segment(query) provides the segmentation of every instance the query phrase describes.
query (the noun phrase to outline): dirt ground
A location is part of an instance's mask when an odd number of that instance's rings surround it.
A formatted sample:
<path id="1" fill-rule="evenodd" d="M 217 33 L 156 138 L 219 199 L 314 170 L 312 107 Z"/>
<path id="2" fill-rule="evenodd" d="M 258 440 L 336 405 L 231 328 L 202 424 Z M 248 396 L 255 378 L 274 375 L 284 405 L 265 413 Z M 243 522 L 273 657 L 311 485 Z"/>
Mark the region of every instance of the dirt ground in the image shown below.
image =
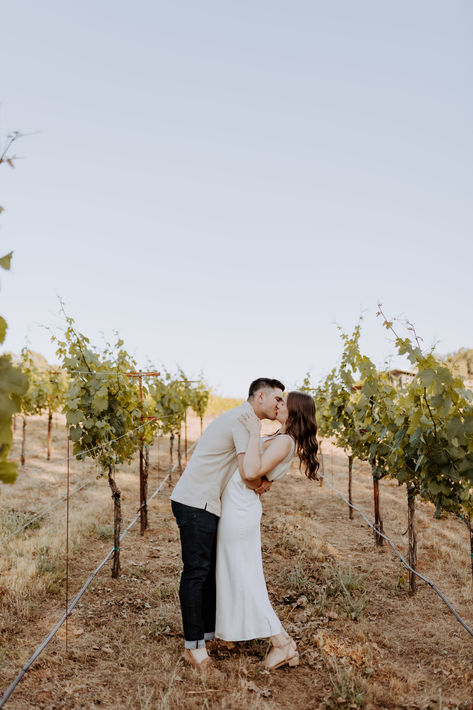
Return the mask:
<path id="1" fill-rule="evenodd" d="M 405 572 L 389 546 L 376 547 L 370 529 L 356 512 L 351 522 L 346 505 L 329 487 L 304 479 L 296 467 L 263 498 L 262 540 L 267 584 L 277 613 L 298 644 L 302 663 L 297 667 L 268 672 L 261 665 L 268 646 L 264 640 L 235 644 L 218 643 L 213 655 L 226 680 L 214 682 L 202 678 L 180 660 L 182 643 L 178 593 L 180 554 L 178 535 L 168 499 L 171 488 L 166 485 L 150 508 L 150 527 L 142 538 L 137 524 L 122 542 L 122 569 L 119 579 L 111 579 L 109 562 L 98 574 L 69 619 L 67 652 L 64 625 L 22 680 L 5 706 L 12 710 L 73 708 L 194 709 L 200 708 L 309 710 L 315 708 L 473 708 L 473 638 L 462 628 L 436 594 L 421 581 L 416 596 L 410 596 Z M 65 600 L 65 507 L 63 503 L 32 527 L 0 546 L 0 672 L 2 693 L 63 613 Z M 63 495 L 65 476 L 65 434 L 60 420 L 55 427 L 51 463 L 44 461 L 46 420 L 37 417 L 28 422 L 27 463 L 14 486 L 0 486 L 0 537 L 4 537 L 21 523 Z M 467 529 L 453 516 L 436 521 L 432 506 L 418 503 L 419 570 L 438 585 L 469 625 L 473 627 L 473 603 Z M 71 497 L 70 568 L 70 600 L 111 548 L 112 505 L 108 485 L 89 464 L 73 462 L 71 476 L 73 489 L 90 478 L 91 484 Z M 405 554 L 407 548 L 406 492 L 392 481 L 381 482 L 381 501 L 385 531 Z M 117 477 L 124 497 L 124 523 L 133 517 L 138 506 L 137 463 L 122 468 Z M 327 442 L 323 443 L 326 480 L 346 492 L 346 456 Z M 372 520 L 371 478 L 366 466 L 355 464 L 354 500 Z M 151 450 L 150 493 L 154 490 L 169 466 L 168 441 L 163 440 Z M 190 428 L 190 439 L 198 437 L 197 421 Z"/>

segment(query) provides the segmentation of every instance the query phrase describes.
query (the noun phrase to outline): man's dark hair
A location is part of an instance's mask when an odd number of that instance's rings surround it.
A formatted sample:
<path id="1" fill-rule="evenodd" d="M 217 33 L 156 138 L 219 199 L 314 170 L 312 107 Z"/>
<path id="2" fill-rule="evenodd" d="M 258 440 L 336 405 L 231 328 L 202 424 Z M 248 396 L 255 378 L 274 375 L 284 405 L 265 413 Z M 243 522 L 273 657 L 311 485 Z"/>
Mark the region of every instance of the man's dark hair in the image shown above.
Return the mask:
<path id="1" fill-rule="evenodd" d="M 249 388 L 248 398 L 251 399 L 255 394 L 258 391 L 265 388 L 278 388 L 284 391 L 286 387 L 279 380 L 270 378 L 258 378 L 252 382 Z"/>

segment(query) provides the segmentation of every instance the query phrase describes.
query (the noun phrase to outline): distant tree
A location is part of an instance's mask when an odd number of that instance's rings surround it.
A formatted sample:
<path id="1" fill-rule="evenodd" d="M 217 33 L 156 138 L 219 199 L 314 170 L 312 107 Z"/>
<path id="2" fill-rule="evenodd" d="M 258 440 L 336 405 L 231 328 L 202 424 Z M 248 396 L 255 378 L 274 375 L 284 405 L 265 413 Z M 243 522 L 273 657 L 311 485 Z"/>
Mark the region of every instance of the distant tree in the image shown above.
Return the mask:
<path id="1" fill-rule="evenodd" d="M 452 369 L 454 373 L 463 377 L 469 377 L 473 376 L 473 349 L 461 348 L 457 351 L 449 354 L 445 357 L 446 364 Z"/>
<path id="2" fill-rule="evenodd" d="M 25 466 L 25 449 L 27 417 L 33 415 L 40 415 L 47 408 L 50 391 L 50 387 L 49 378 L 45 369 L 38 365 L 38 358 L 29 349 L 23 348 L 21 353 L 22 363 L 22 371 L 26 375 L 28 382 L 28 387 L 23 397 L 21 404 L 21 411 L 23 415 L 21 452 L 21 465 Z"/>

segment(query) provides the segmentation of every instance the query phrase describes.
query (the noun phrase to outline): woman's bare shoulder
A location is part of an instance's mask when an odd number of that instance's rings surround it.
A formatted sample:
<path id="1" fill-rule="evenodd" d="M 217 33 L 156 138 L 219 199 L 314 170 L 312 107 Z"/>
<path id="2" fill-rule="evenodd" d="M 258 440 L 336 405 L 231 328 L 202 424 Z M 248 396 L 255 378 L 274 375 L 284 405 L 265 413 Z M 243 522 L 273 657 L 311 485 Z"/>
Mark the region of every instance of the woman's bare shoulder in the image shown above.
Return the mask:
<path id="1" fill-rule="evenodd" d="M 262 443 L 265 450 L 270 449 L 275 452 L 285 452 L 285 455 L 287 455 L 292 447 L 293 441 L 292 437 L 287 434 L 279 434 L 273 437 Z"/>

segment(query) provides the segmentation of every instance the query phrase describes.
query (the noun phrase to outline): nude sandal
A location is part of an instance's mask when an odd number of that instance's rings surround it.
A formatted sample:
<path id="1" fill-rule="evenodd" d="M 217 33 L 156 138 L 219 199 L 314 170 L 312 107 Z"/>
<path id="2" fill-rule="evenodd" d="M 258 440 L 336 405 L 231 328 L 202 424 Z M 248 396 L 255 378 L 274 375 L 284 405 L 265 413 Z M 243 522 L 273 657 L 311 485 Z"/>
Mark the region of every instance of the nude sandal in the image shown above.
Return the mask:
<path id="1" fill-rule="evenodd" d="M 296 645 L 293 639 L 284 632 L 270 638 L 273 646 L 264 660 L 264 666 L 270 670 L 275 670 L 286 664 L 293 668 L 299 664 L 299 656 Z"/>

